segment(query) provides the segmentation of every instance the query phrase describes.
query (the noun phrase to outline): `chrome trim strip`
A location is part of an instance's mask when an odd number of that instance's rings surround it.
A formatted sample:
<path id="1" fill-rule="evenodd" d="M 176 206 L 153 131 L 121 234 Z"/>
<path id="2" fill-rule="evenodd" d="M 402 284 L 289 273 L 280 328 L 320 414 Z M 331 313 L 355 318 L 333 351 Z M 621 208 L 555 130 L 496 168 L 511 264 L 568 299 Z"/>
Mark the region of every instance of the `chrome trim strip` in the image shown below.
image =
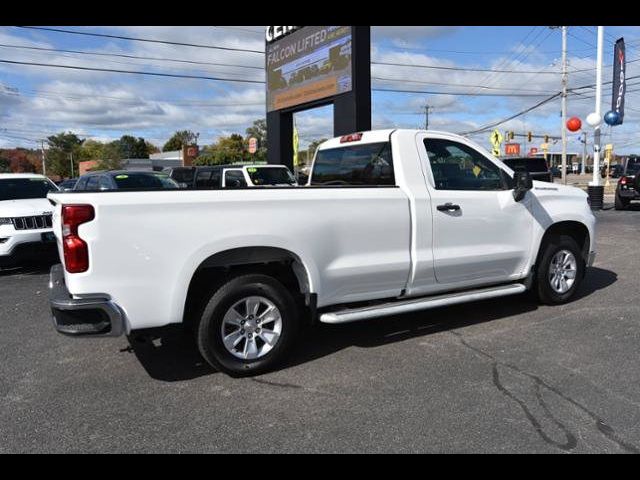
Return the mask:
<path id="1" fill-rule="evenodd" d="M 319 319 L 320 323 L 335 324 L 341 324 L 381 317 L 407 313 L 445 306 L 517 294 L 525 292 L 526 288 L 523 284 L 518 283 L 507 285 L 441 295 L 416 299 L 402 300 L 379 305 L 333 312 L 322 314 Z"/>

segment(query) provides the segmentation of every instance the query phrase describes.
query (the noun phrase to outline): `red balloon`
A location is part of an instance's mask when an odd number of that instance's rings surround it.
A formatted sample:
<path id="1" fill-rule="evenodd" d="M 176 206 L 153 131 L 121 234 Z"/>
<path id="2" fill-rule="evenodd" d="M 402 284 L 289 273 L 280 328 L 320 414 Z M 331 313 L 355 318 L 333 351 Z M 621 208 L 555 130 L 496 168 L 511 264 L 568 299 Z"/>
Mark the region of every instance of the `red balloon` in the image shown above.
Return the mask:
<path id="1" fill-rule="evenodd" d="M 582 126 L 582 123 L 580 119 L 576 117 L 571 117 L 567 122 L 567 129 L 572 132 L 576 132 L 580 130 Z"/>

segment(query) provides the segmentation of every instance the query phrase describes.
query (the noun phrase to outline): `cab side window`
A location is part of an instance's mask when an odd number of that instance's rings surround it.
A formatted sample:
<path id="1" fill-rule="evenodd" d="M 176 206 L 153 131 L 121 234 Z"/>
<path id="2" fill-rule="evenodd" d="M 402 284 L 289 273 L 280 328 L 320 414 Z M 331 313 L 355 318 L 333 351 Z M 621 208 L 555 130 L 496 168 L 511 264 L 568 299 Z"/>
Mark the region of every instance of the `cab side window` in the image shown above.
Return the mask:
<path id="1" fill-rule="evenodd" d="M 75 191 L 79 191 L 86 190 L 86 187 L 88 179 L 87 177 L 83 177 L 79 179 L 75 187 L 74 188 Z"/>
<path id="2" fill-rule="evenodd" d="M 428 155 L 435 184 L 436 190 L 500 191 L 508 189 L 507 175 L 496 165 L 478 151 L 464 144 L 444 139 L 425 139 L 424 144 Z"/>
<path id="3" fill-rule="evenodd" d="M 85 189 L 89 191 L 96 191 L 99 189 L 98 185 L 99 181 L 99 177 L 97 176 L 93 176 L 88 179 Z"/>
<path id="4" fill-rule="evenodd" d="M 111 190 L 112 188 L 109 180 L 106 176 L 102 176 L 100 177 L 99 178 L 99 184 L 98 188 L 101 190 Z"/>
<path id="5" fill-rule="evenodd" d="M 239 188 L 248 187 L 242 171 L 240 170 L 231 170 L 225 172 L 225 182 L 226 188 Z"/>

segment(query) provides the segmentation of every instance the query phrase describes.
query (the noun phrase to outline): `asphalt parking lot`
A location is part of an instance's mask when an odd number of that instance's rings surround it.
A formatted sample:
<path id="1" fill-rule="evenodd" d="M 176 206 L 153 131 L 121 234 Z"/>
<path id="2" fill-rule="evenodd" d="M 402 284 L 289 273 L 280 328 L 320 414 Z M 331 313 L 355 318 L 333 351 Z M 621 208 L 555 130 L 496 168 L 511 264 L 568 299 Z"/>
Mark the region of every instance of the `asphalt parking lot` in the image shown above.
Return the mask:
<path id="1" fill-rule="evenodd" d="M 56 334 L 50 324 L 47 301 L 47 269 L 39 268 L 0 273 L 0 453 L 21 452 L 339 452 L 470 452 L 611 453 L 640 452 L 640 301 L 637 276 L 640 269 L 640 209 L 625 212 L 599 211 L 598 258 L 574 303 L 560 307 L 538 306 L 525 295 L 345 326 L 324 326 L 309 330 L 290 363 L 279 371 L 253 379 L 234 380 L 207 367 L 185 337 L 177 329 L 150 336 L 100 340 L 74 340 Z"/>

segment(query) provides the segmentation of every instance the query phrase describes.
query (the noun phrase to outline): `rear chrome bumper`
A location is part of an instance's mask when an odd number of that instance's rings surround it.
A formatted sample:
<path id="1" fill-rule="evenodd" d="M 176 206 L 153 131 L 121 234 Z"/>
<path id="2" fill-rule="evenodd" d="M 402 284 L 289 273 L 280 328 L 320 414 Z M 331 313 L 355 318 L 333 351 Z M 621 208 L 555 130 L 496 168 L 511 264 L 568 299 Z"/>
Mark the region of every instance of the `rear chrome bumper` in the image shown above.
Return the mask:
<path id="1" fill-rule="evenodd" d="M 52 267 L 50 273 L 49 295 L 54 327 L 61 334 L 72 336 L 101 337 L 117 337 L 126 333 L 124 316 L 120 308 L 105 296 L 98 296 L 91 298 L 73 299 L 66 286 L 64 279 L 63 266 L 59 264 Z"/>

